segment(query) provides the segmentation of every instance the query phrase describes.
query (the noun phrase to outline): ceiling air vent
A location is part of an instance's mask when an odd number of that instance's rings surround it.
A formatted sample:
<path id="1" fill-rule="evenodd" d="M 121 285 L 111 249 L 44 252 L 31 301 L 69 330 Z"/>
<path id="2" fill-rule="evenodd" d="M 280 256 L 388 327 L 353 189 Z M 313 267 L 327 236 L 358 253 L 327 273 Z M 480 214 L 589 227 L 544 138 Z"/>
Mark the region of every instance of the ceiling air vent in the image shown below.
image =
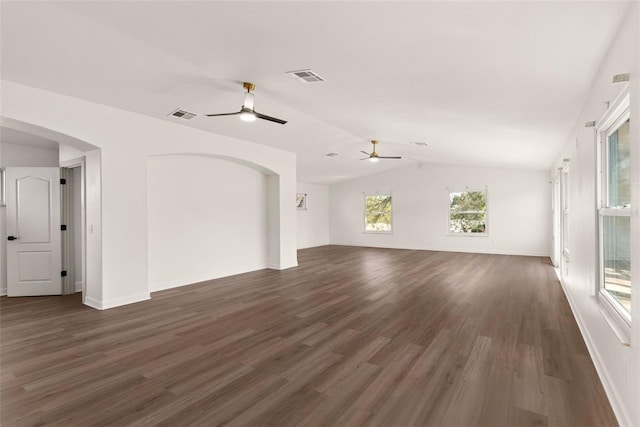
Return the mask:
<path id="1" fill-rule="evenodd" d="M 338 153 L 337 153 L 332 152 L 325 155 L 327 157 L 333 157 L 338 156 Z"/>
<path id="2" fill-rule="evenodd" d="M 189 120 L 195 117 L 197 115 L 194 113 L 179 109 L 177 109 L 174 111 L 167 115 L 179 118 L 185 120 Z"/>
<path id="3" fill-rule="evenodd" d="M 613 78 L 613 83 L 628 82 L 629 80 L 629 73 L 624 73 L 626 74 L 622 74 L 614 75 Z"/>
<path id="4" fill-rule="evenodd" d="M 325 79 L 316 73 L 308 69 L 305 70 L 291 71 L 285 73 L 291 75 L 295 78 L 308 83 L 325 81 Z"/>

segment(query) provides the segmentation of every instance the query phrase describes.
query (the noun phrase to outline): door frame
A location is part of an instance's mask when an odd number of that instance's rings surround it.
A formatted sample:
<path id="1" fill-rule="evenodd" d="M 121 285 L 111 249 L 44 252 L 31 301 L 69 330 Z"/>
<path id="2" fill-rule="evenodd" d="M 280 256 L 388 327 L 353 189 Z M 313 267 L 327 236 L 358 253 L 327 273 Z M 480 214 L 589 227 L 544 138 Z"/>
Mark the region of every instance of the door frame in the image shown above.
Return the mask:
<path id="1" fill-rule="evenodd" d="M 86 268 L 87 264 L 86 251 L 86 208 L 85 185 L 85 157 L 84 156 L 60 162 L 60 168 L 67 168 L 71 169 L 80 167 L 80 201 L 81 223 L 81 248 L 74 248 L 74 252 L 80 249 L 81 253 L 81 278 L 82 286 L 81 291 L 83 304 L 85 304 L 86 295 L 87 277 Z M 68 206 L 64 208 L 69 208 Z"/>

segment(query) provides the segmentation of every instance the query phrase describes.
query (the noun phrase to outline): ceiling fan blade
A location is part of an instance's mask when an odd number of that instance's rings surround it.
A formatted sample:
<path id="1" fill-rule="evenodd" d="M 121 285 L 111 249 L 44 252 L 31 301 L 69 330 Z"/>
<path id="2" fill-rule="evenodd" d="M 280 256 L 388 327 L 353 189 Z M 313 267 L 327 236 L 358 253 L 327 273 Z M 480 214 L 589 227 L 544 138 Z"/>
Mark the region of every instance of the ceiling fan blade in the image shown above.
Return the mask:
<path id="1" fill-rule="evenodd" d="M 368 155 L 370 155 L 370 153 L 363 151 L 359 151 L 362 153 Z"/>
<path id="2" fill-rule="evenodd" d="M 396 156 L 388 157 L 390 156 L 378 156 L 379 159 L 400 159 L 403 157 Z"/>
<path id="3" fill-rule="evenodd" d="M 208 117 L 223 116 L 237 115 L 241 113 L 241 111 L 237 112 L 229 113 L 209 114 L 205 115 Z"/>
<path id="4" fill-rule="evenodd" d="M 283 125 L 287 123 L 287 121 L 273 117 L 258 113 L 254 111 L 254 113 L 256 117 L 261 119 L 271 121 L 276 123 L 283 124 Z"/>
<path id="5" fill-rule="evenodd" d="M 361 160 L 368 160 L 372 157 L 365 157 L 367 158 L 358 159 Z"/>

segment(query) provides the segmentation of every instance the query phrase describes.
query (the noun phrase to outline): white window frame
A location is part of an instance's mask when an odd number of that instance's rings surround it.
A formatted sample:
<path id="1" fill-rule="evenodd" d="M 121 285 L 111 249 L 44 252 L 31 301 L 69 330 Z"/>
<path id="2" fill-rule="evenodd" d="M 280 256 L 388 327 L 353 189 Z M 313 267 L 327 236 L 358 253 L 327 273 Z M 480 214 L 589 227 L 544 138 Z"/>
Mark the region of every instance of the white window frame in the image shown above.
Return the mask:
<path id="1" fill-rule="evenodd" d="M 608 137 L 630 118 L 630 96 L 629 87 L 627 86 L 605 114 L 596 127 L 597 135 L 597 190 L 598 194 L 597 201 L 598 227 L 598 277 L 596 293 L 599 305 L 605 317 L 623 343 L 628 344 L 630 340 L 631 330 L 631 314 L 605 289 L 604 268 L 604 217 L 620 216 L 625 217 L 631 217 L 631 206 L 617 207 L 608 206 L 609 199 L 608 190 Z"/>
<path id="2" fill-rule="evenodd" d="M 394 220 L 394 210 L 393 205 L 394 205 L 392 192 L 386 192 L 384 193 L 364 193 L 363 204 L 363 233 L 368 234 L 393 234 L 394 226 L 393 222 Z M 391 197 L 391 220 L 390 224 L 391 230 L 367 230 L 367 197 L 379 197 L 381 196 L 387 196 Z"/>
<path id="3" fill-rule="evenodd" d="M 447 205 L 447 221 L 446 228 L 448 236 L 458 236 L 481 237 L 488 237 L 489 233 L 488 195 L 488 191 L 487 187 L 483 188 L 469 188 L 467 187 L 463 189 L 446 189 Z M 475 233 L 455 232 L 451 231 L 451 193 L 462 193 L 464 192 L 482 192 L 485 196 L 485 231 L 481 233 Z M 472 211 L 476 213 L 480 211 Z"/>
<path id="4" fill-rule="evenodd" d="M 562 168 L 559 168 L 557 173 L 553 175 L 552 182 L 552 212 L 553 220 L 552 218 L 553 226 L 552 236 L 553 246 L 553 265 L 557 268 L 561 266 L 562 250 L 562 222 L 561 199 L 561 182 L 560 184 L 561 177 L 560 173 Z"/>
<path id="5" fill-rule="evenodd" d="M 569 178 L 570 170 L 569 161 L 567 160 L 561 169 L 560 174 L 560 187 L 561 195 L 560 193 L 561 207 L 561 256 L 567 264 L 570 260 L 569 233 L 570 211 L 570 205 Z"/>

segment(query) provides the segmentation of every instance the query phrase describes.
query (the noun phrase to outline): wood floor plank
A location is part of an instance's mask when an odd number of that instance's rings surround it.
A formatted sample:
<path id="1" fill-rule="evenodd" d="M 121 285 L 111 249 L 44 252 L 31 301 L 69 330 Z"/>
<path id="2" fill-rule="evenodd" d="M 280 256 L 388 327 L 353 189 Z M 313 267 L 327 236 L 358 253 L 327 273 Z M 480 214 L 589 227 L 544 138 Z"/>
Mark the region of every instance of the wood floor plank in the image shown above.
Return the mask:
<path id="1" fill-rule="evenodd" d="M 511 407 L 509 412 L 509 416 L 507 425 L 513 427 L 546 427 L 549 425 L 548 422 L 547 417 L 538 413 L 515 407 Z"/>
<path id="2" fill-rule="evenodd" d="M 457 384 L 454 396 L 446 413 L 443 420 L 443 424 L 455 426 L 464 425 L 478 425 L 479 420 L 484 403 L 487 398 L 486 389 L 487 384 L 490 380 L 489 376 L 492 362 L 496 352 L 495 346 L 492 339 L 484 336 L 479 336 L 476 340 L 467 362 L 461 379 Z"/>
<path id="3" fill-rule="evenodd" d="M 391 395 L 407 372 L 423 349 L 413 344 L 409 344 L 397 355 L 396 362 L 390 365 L 381 372 L 379 376 L 375 379 L 342 416 L 338 421 L 339 424 L 350 425 L 363 425 L 371 417 L 377 413 L 390 395 Z"/>
<path id="4" fill-rule="evenodd" d="M 299 250 L 299 267 L 282 271 L 261 270 L 154 293 L 150 301 L 100 312 L 81 305 L 80 294 L 58 297 L 0 298 L 0 425 L 13 427 L 47 425 L 136 426 L 140 425 L 191 426 L 231 425 L 304 426 L 330 425 L 355 426 L 613 426 L 617 423 L 564 294 L 547 258 L 336 246 Z"/>
<path id="5" fill-rule="evenodd" d="M 365 388 L 376 378 L 380 371 L 379 367 L 368 363 L 364 363 L 342 381 L 329 389 L 323 394 L 328 397 L 312 411 L 301 421 L 296 425 L 303 426 L 333 425 L 348 409 L 358 397 Z"/>
<path id="6" fill-rule="evenodd" d="M 545 392 L 544 379 L 544 369 L 542 359 L 542 349 L 531 345 L 521 344 L 518 347 L 518 351 L 516 367 L 512 381 L 511 405 L 524 410 L 546 416 L 548 412 Z"/>
<path id="7" fill-rule="evenodd" d="M 411 413 L 405 405 L 410 396 L 418 394 L 418 380 L 407 372 L 404 376 L 398 378 L 394 385 L 387 390 L 386 396 L 380 400 L 379 408 L 369 408 L 371 415 L 367 420 L 367 424 L 376 425 L 387 425 L 390 423 L 396 423 L 403 424 L 402 419 L 398 416 Z M 416 358 L 423 350 L 423 348 L 410 343 L 403 351 L 404 355 L 401 359 L 400 365 L 404 365 L 404 361 L 409 361 L 407 366 L 411 366 L 414 362 Z"/>
<path id="8" fill-rule="evenodd" d="M 227 425 L 232 426 L 239 426 L 261 424 L 265 413 L 277 406 L 291 399 L 292 395 L 299 392 L 303 389 L 308 388 L 308 384 L 337 364 L 343 358 L 333 353 L 325 353 L 324 357 L 315 360 L 315 363 L 308 368 L 305 372 L 298 375 L 292 380 L 287 382 L 281 387 L 261 400 L 239 415 L 231 420 Z M 316 391 L 316 396 L 322 393 Z"/>
<path id="9" fill-rule="evenodd" d="M 572 397 L 570 396 L 571 390 L 567 381 L 560 378 L 545 375 L 544 382 L 545 391 L 548 397 L 548 421 L 549 425 L 566 426 L 580 426 L 578 419 L 579 414 L 574 413 L 571 402 Z"/>
<path id="10" fill-rule="evenodd" d="M 478 420 L 478 425 L 487 426 L 491 426 L 508 425 L 508 413 L 503 409 L 509 407 L 511 402 L 513 377 L 515 370 L 517 358 L 517 339 L 518 325 L 508 324 L 501 329 L 506 334 L 501 338 L 493 338 L 494 349 L 494 355 L 489 372 L 488 379 L 484 387 L 485 398 L 480 416 Z"/>
<path id="11" fill-rule="evenodd" d="M 172 420 L 180 419 L 180 416 L 174 416 L 188 410 L 194 405 L 207 398 L 214 393 L 253 371 L 253 368 L 245 365 L 235 365 L 231 368 L 227 369 L 225 373 L 213 381 L 203 382 L 198 388 L 192 388 L 185 392 L 177 395 L 173 401 L 150 414 L 144 417 L 141 424 L 148 425 L 154 425 L 165 422 L 170 424 Z M 203 410 L 198 411 L 203 413 Z"/>

